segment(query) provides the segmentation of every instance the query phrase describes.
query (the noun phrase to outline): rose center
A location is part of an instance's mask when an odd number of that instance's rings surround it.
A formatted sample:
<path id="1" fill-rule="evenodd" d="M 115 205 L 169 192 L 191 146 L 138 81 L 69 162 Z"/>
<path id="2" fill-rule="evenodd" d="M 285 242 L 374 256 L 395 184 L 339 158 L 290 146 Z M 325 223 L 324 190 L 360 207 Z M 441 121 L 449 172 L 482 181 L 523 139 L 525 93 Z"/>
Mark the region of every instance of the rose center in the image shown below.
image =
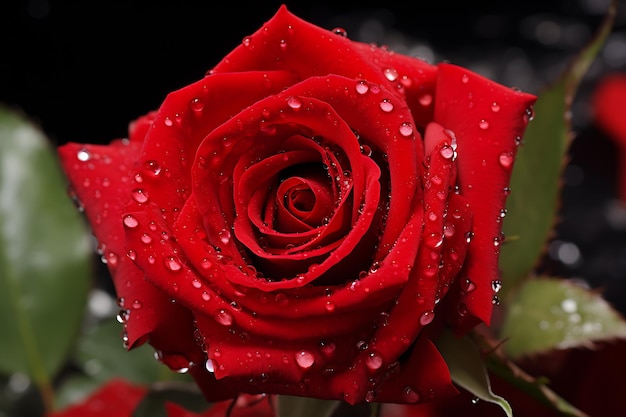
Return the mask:
<path id="1" fill-rule="evenodd" d="M 275 214 L 275 223 L 278 229 L 284 232 L 300 232 L 308 230 L 324 225 L 332 215 L 335 207 L 334 201 L 335 197 L 332 189 L 332 185 L 327 174 L 318 170 L 313 170 L 305 173 L 301 172 L 296 175 L 287 176 L 278 186 L 275 197 L 275 206 L 277 210 Z"/>

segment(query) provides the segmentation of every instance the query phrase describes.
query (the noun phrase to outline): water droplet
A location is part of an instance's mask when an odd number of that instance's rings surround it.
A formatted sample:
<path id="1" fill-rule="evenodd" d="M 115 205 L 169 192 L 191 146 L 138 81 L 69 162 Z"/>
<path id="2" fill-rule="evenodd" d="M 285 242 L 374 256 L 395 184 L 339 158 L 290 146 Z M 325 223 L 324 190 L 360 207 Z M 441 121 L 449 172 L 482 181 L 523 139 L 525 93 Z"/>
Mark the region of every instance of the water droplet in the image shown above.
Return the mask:
<path id="1" fill-rule="evenodd" d="M 494 294 L 492 297 L 492 304 L 498 306 L 500 305 L 500 300 L 498 296 Z"/>
<path id="2" fill-rule="evenodd" d="M 500 280 L 494 280 L 491 282 L 492 290 L 496 293 L 497 293 L 501 290 L 502 286 L 502 281 Z"/>
<path id="3" fill-rule="evenodd" d="M 233 322 L 234 320 L 232 314 L 228 311 L 224 309 L 221 309 L 216 312 L 215 316 L 215 320 L 220 324 L 226 326 L 230 326 Z"/>
<path id="4" fill-rule="evenodd" d="M 301 101 L 296 97 L 290 96 L 287 101 L 287 105 L 291 108 L 295 110 L 300 109 L 302 105 Z"/>
<path id="5" fill-rule="evenodd" d="M 326 301 L 325 306 L 325 310 L 329 312 L 333 312 L 335 310 L 335 306 L 333 302 L 329 301 Z"/>
<path id="6" fill-rule="evenodd" d="M 500 246 L 501 242 L 501 238 L 497 236 L 493 238 L 493 243 L 494 247 L 496 247 Z"/>
<path id="7" fill-rule="evenodd" d="M 433 310 L 429 310 L 424 312 L 420 315 L 420 325 L 425 326 L 429 324 L 433 321 L 435 315 Z"/>
<path id="8" fill-rule="evenodd" d="M 120 309 L 118 313 L 116 318 L 119 323 L 123 324 L 127 322 L 130 314 L 130 311 L 127 309 Z"/>
<path id="9" fill-rule="evenodd" d="M 364 94 L 368 92 L 369 88 L 369 87 L 366 81 L 358 81 L 356 85 L 356 92 L 359 94 Z"/>
<path id="10" fill-rule="evenodd" d="M 312 367 L 315 361 L 315 359 L 314 355 L 310 352 L 305 350 L 301 350 L 295 354 L 295 358 L 296 362 L 301 368 L 306 369 Z"/>
<path id="11" fill-rule="evenodd" d="M 336 348 L 335 344 L 331 342 L 320 342 L 320 349 L 324 355 L 329 356 L 333 354 Z"/>
<path id="12" fill-rule="evenodd" d="M 135 309 L 140 309 L 142 306 L 142 304 L 140 300 L 135 299 L 132 304 L 132 308 Z"/>
<path id="13" fill-rule="evenodd" d="M 222 229 L 218 234 L 220 240 L 223 244 L 227 244 L 229 243 L 231 238 L 231 232 L 225 229 Z"/>
<path id="14" fill-rule="evenodd" d="M 173 124 L 173 122 L 171 118 L 169 117 L 165 117 L 164 122 L 165 125 L 169 127 L 171 127 Z"/>
<path id="15" fill-rule="evenodd" d="M 123 222 L 124 225 L 129 228 L 133 228 L 137 227 L 139 223 L 137 219 L 133 216 L 129 214 L 124 217 Z"/>
<path id="16" fill-rule="evenodd" d="M 484 130 L 488 129 L 489 127 L 489 122 L 484 119 L 482 119 L 479 123 L 479 127 Z"/>
<path id="17" fill-rule="evenodd" d="M 417 393 L 412 387 L 408 386 L 404 388 L 403 393 L 404 397 L 408 403 L 415 403 L 419 401 L 420 397 L 418 393 Z"/>
<path id="18" fill-rule="evenodd" d="M 506 168 L 510 168 L 513 163 L 513 156 L 511 152 L 504 152 L 499 155 L 499 162 L 502 167 Z"/>
<path id="19" fill-rule="evenodd" d="M 213 263 L 207 258 L 203 258 L 201 261 L 201 267 L 204 269 L 208 269 L 212 267 Z"/>
<path id="20" fill-rule="evenodd" d="M 413 126 L 411 123 L 407 122 L 403 122 L 400 126 L 399 128 L 399 132 L 402 136 L 407 137 L 411 136 L 413 133 Z"/>
<path id="21" fill-rule="evenodd" d="M 280 48 L 283 50 L 285 50 L 287 47 L 287 41 L 285 39 L 281 39 L 279 43 Z"/>
<path id="22" fill-rule="evenodd" d="M 390 112 L 392 111 L 394 107 L 390 100 L 388 99 L 383 99 L 380 103 L 379 105 L 381 110 L 385 112 Z"/>
<path id="23" fill-rule="evenodd" d="M 504 218 L 505 217 L 507 213 L 507 209 L 501 209 L 499 214 L 500 218 Z"/>
<path id="24" fill-rule="evenodd" d="M 431 248 L 435 249 L 439 247 L 443 244 L 443 235 L 441 234 L 436 233 L 432 233 L 425 238 L 425 243 Z"/>
<path id="25" fill-rule="evenodd" d="M 367 356 L 366 361 L 366 366 L 371 370 L 376 370 L 380 368 L 382 366 L 383 362 L 383 357 L 379 354 L 375 352 L 372 352 Z"/>
<path id="26" fill-rule="evenodd" d="M 392 68 L 387 68 L 383 70 L 383 71 L 385 78 L 389 80 L 390 81 L 396 81 L 398 77 L 398 71 Z"/>
<path id="27" fill-rule="evenodd" d="M 455 153 L 454 149 L 450 146 L 449 145 L 445 145 L 441 147 L 440 151 L 440 155 L 445 159 L 451 159 L 453 158 Z"/>
<path id="28" fill-rule="evenodd" d="M 470 293 L 474 291 L 476 287 L 475 283 L 470 280 L 470 279 L 467 278 L 461 283 L 462 289 L 465 293 Z"/>
<path id="29" fill-rule="evenodd" d="M 182 269 L 182 265 L 178 259 L 179 258 L 177 258 L 173 256 L 169 256 L 164 258 L 164 263 L 166 268 L 174 272 L 178 271 Z"/>
<path id="30" fill-rule="evenodd" d="M 461 79 L 462 83 L 467 84 L 469 80 L 469 78 L 468 74 L 463 74 L 463 75 Z"/>
<path id="31" fill-rule="evenodd" d="M 500 106 L 497 102 L 493 102 L 491 105 L 491 110 L 495 113 L 499 112 L 500 110 Z"/>
<path id="32" fill-rule="evenodd" d="M 136 258 L 136 252 L 134 251 L 135 250 L 129 249 L 127 253 L 128 258 L 134 261 Z"/>
<path id="33" fill-rule="evenodd" d="M 204 102 L 200 99 L 200 98 L 196 97 L 190 101 L 190 107 L 193 111 L 197 113 L 202 112 L 205 106 Z"/>
<path id="34" fill-rule="evenodd" d="M 503 190 L 503 192 L 505 196 L 509 196 L 511 193 L 511 188 L 509 187 L 504 187 Z"/>
<path id="35" fill-rule="evenodd" d="M 532 105 L 525 109 L 525 111 L 523 117 L 524 122 L 527 123 L 533 120 L 535 116 L 535 111 L 533 106 Z"/>
<path id="36" fill-rule="evenodd" d="M 348 37 L 348 33 L 347 32 L 344 28 L 340 27 L 336 27 L 331 31 L 335 34 L 343 37 L 346 38 Z"/>
<path id="37" fill-rule="evenodd" d="M 206 364 L 205 362 L 205 367 L 208 372 L 213 373 L 214 373 L 215 369 L 213 360 L 211 359 L 207 359 Z"/>
<path id="38" fill-rule="evenodd" d="M 194 288 L 198 289 L 202 287 L 202 286 L 201 282 L 197 279 L 193 279 L 191 283 Z"/>
<path id="39" fill-rule="evenodd" d="M 91 153 L 85 148 L 82 148 L 78 150 L 76 156 L 79 161 L 84 162 L 88 161 L 91 157 Z"/>
<path id="40" fill-rule="evenodd" d="M 132 198 L 138 203 L 143 204 L 141 203 L 146 203 L 148 200 L 148 194 L 142 189 L 134 189 L 131 193 Z"/>
<path id="41" fill-rule="evenodd" d="M 153 160 L 149 160 L 144 163 L 144 169 L 146 173 L 153 177 L 154 177 L 159 175 L 161 171 L 161 167 L 159 163 L 157 161 Z"/>
<path id="42" fill-rule="evenodd" d="M 431 104 L 432 102 L 432 95 L 430 94 L 424 94 L 418 99 L 420 104 L 423 106 L 427 106 Z"/>
<path id="43" fill-rule="evenodd" d="M 201 296 L 204 301 L 210 301 L 211 299 L 211 295 L 207 292 L 206 291 L 202 293 L 202 296 Z"/>

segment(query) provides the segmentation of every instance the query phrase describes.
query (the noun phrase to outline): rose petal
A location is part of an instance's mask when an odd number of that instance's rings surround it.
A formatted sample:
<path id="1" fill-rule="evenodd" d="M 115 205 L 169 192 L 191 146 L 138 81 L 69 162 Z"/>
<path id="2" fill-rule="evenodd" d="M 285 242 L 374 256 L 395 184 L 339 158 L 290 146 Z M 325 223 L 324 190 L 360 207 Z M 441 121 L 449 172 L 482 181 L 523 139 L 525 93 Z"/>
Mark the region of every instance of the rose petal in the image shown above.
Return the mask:
<path id="1" fill-rule="evenodd" d="M 71 405 L 63 410 L 46 413 L 46 417 L 108 417 L 112 416 L 121 417 L 131 417 L 136 408 L 148 391 L 146 387 L 140 386 L 118 378 L 113 378 L 100 387 L 86 399 L 77 404 Z"/>
<path id="2" fill-rule="evenodd" d="M 439 64 L 435 111 L 435 121 L 449 129 L 456 135 L 458 157 L 457 161 L 460 192 L 467 200 L 474 213 L 474 235 L 463 271 L 476 285 L 476 289 L 462 297 L 468 309 L 468 313 L 457 325 L 460 332 L 464 332 L 481 321 L 490 324 L 493 292 L 491 282 L 499 277 L 498 265 L 499 245 L 502 240 L 501 231 L 500 212 L 505 206 L 506 193 L 519 141 L 528 123 L 528 113 L 537 97 L 505 87 L 477 74 L 470 74 L 466 69 L 450 64 Z"/>

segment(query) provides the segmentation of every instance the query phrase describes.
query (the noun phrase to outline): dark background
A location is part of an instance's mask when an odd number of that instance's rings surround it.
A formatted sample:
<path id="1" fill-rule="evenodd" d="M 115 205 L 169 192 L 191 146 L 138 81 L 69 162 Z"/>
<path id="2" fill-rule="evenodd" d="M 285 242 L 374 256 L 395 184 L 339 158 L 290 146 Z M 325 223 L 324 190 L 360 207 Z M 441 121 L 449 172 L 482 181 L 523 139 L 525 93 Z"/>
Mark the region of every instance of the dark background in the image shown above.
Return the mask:
<path id="1" fill-rule="evenodd" d="M 55 146 L 69 141 L 103 143 L 126 135 L 128 122 L 160 105 L 166 94 L 198 79 L 246 36 L 254 32 L 275 13 L 281 2 L 143 1 L 75 1 L 29 0 L 2 4 L 0 12 L 0 102 L 20 110 L 40 126 Z M 342 26 L 354 40 L 384 44 L 399 52 L 422 56 L 433 64 L 445 60 L 470 68 L 500 82 L 539 95 L 592 36 L 609 4 L 606 0 L 515 1 L 451 2 L 360 2 L 356 5 L 325 2 L 285 2 L 293 14 L 327 29 Z M 554 239 L 549 246 L 542 270 L 570 278 L 580 278 L 591 286 L 603 288 L 606 298 L 626 313 L 626 209 L 615 200 L 615 168 L 617 161 L 614 145 L 593 124 L 587 100 L 601 76 L 614 71 L 626 71 L 626 0 L 621 0 L 614 32 L 579 89 L 573 109 L 573 127 L 576 137 L 570 151 L 571 161 L 565 171 L 562 208 Z"/>

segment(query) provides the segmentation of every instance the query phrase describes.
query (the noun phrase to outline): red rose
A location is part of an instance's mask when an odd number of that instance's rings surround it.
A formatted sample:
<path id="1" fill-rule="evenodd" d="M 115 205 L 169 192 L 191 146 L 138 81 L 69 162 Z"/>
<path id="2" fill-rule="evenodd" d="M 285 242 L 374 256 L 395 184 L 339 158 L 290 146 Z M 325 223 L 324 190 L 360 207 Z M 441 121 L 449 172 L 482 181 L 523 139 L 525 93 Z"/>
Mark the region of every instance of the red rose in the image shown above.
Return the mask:
<path id="1" fill-rule="evenodd" d="M 460 334 L 480 322 L 489 323 L 499 278 L 497 264 L 507 188 L 519 138 L 526 127 L 535 97 L 498 84 L 468 70 L 451 64 L 434 65 L 375 46 L 351 41 L 338 30 L 330 32 L 295 17 L 283 6 L 259 31 L 247 38 L 201 80 L 168 95 L 158 110 L 131 124 L 128 140 L 117 140 L 106 146 L 71 143 L 59 148 L 63 166 L 90 222 L 115 283 L 125 324 L 125 339 L 131 348 L 147 341 L 156 349 L 163 362 L 174 368 L 188 368 L 210 400 L 234 397 L 238 392 L 286 394 L 348 401 L 419 402 L 455 393 L 447 367 L 432 341 L 441 325 L 454 326 Z"/>

